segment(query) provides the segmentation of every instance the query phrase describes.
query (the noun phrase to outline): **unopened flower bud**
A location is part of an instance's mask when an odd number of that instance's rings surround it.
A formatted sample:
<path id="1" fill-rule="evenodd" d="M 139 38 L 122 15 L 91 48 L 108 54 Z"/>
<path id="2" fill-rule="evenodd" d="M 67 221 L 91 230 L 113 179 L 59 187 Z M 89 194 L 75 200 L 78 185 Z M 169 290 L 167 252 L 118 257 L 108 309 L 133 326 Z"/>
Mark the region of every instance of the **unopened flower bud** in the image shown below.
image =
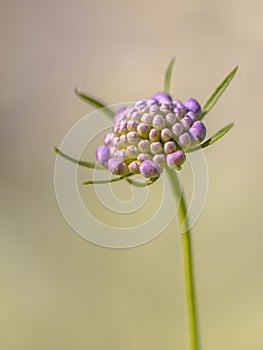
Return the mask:
<path id="1" fill-rule="evenodd" d="M 186 132 L 187 131 L 188 131 L 190 127 L 191 127 L 193 122 L 189 117 L 186 116 L 181 119 L 181 124 Z"/>
<path id="2" fill-rule="evenodd" d="M 164 128 L 166 125 L 165 119 L 162 115 L 158 115 L 158 114 L 154 116 L 152 123 L 153 127 L 160 130 Z"/>
<path id="3" fill-rule="evenodd" d="M 137 156 L 139 152 L 138 153 L 138 149 L 137 147 L 133 145 L 129 145 L 126 149 L 126 155 L 127 159 L 132 158 L 138 157 Z"/>
<path id="4" fill-rule="evenodd" d="M 164 92 L 160 92 L 156 93 L 153 97 L 160 103 L 166 103 L 170 104 L 172 103 L 172 99 L 170 95 Z"/>
<path id="5" fill-rule="evenodd" d="M 110 146 L 112 145 L 112 141 L 115 135 L 113 134 L 115 133 L 107 133 L 104 138 L 104 143 L 106 146 Z"/>
<path id="6" fill-rule="evenodd" d="M 148 124 L 141 123 L 139 125 L 138 123 L 137 129 L 138 135 L 144 138 L 148 138 L 149 133 L 150 129 L 150 126 L 146 125 Z"/>
<path id="7" fill-rule="evenodd" d="M 152 159 L 152 155 L 149 153 L 141 153 L 137 156 L 137 160 L 141 162 L 145 161 L 146 160 L 150 160 Z"/>
<path id="8" fill-rule="evenodd" d="M 129 173 L 129 170 L 126 164 L 122 162 L 117 158 L 110 158 L 108 162 L 108 168 L 113 174 L 118 175 L 123 175 Z"/>
<path id="9" fill-rule="evenodd" d="M 127 130 L 130 131 L 136 131 L 136 130 L 138 123 L 137 123 L 133 120 L 129 120 L 127 123 Z"/>
<path id="10" fill-rule="evenodd" d="M 160 109 L 158 105 L 156 104 L 155 104 L 149 107 L 149 112 L 152 116 L 153 115 L 160 113 Z"/>
<path id="11" fill-rule="evenodd" d="M 163 154 L 156 154 L 155 156 L 154 154 L 153 161 L 163 168 L 165 166 L 166 162 L 166 156 Z"/>
<path id="12" fill-rule="evenodd" d="M 174 141 L 169 141 L 165 143 L 164 146 L 164 151 L 167 155 L 168 154 L 172 153 L 176 151 L 177 147 Z"/>
<path id="13" fill-rule="evenodd" d="M 140 169 L 141 174 L 147 178 L 150 178 L 159 177 L 162 172 L 162 168 L 156 163 L 154 161 L 148 160 L 146 160 L 141 164 Z"/>
<path id="14" fill-rule="evenodd" d="M 153 116 L 152 116 L 148 113 L 144 113 L 141 118 L 141 122 L 148 125 L 148 126 L 152 126 L 152 124 Z"/>
<path id="15" fill-rule="evenodd" d="M 154 98 L 150 98 L 147 100 L 147 104 L 149 107 L 157 103 L 158 101 Z"/>
<path id="16" fill-rule="evenodd" d="M 191 146 L 191 136 L 186 132 L 184 133 L 183 134 L 179 136 L 178 141 L 178 142 L 183 149 L 186 150 Z"/>
<path id="17" fill-rule="evenodd" d="M 110 157 L 110 150 L 107 146 L 103 145 L 101 146 L 99 146 L 96 151 L 96 157 L 98 162 L 103 165 L 106 166 Z"/>
<path id="18" fill-rule="evenodd" d="M 135 144 L 138 144 L 139 140 L 139 137 L 137 132 L 131 131 L 127 133 L 127 139 L 129 143 L 133 144 L 137 145 Z"/>
<path id="19" fill-rule="evenodd" d="M 150 150 L 150 141 L 148 140 L 142 140 L 138 143 L 138 147 L 140 151 L 144 153 L 148 153 Z"/>
<path id="20" fill-rule="evenodd" d="M 136 110 L 137 111 L 133 112 L 131 117 L 132 119 L 133 120 L 138 123 L 139 123 L 141 118 L 141 114 Z"/>
<path id="21" fill-rule="evenodd" d="M 206 128 L 204 124 L 200 121 L 196 121 L 189 130 L 190 135 L 191 135 L 194 142 L 194 144 L 198 144 L 205 139 L 206 133 Z"/>
<path id="22" fill-rule="evenodd" d="M 174 113 L 168 113 L 165 117 L 167 126 L 171 127 L 173 125 L 176 123 L 177 119 Z"/>
<path id="23" fill-rule="evenodd" d="M 179 123 L 175 123 L 172 127 L 172 131 L 173 135 L 175 138 L 176 139 L 182 134 L 184 130 L 183 131 L 183 126 Z"/>
<path id="24" fill-rule="evenodd" d="M 114 122 L 115 124 L 119 122 L 121 118 L 121 116 L 122 118 L 124 114 L 127 109 L 127 107 L 120 107 L 117 111 L 114 117 Z"/>
<path id="25" fill-rule="evenodd" d="M 186 158 L 186 157 L 183 151 L 179 150 L 173 153 L 169 154 L 168 153 L 166 160 L 168 167 L 172 168 L 176 168 L 179 167 L 185 162 Z"/>
<path id="26" fill-rule="evenodd" d="M 134 174 L 139 174 L 140 172 L 140 165 L 138 161 L 134 161 L 132 162 L 128 165 L 128 167 L 129 171 Z"/>
<path id="27" fill-rule="evenodd" d="M 138 108 L 142 108 L 146 106 L 146 101 L 144 100 L 140 100 L 136 102 L 135 103 L 135 107 Z"/>
<path id="28" fill-rule="evenodd" d="M 161 140 L 160 139 L 160 131 L 158 130 L 153 128 L 153 129 L 150 130 L 149 135 L 149 140 L 153 142 Z"/>
<path id="29" fill-rule="evenodd" d="M 161 130 L 161 138 L 162 142 L 166 142 L 170 140 L 171 140 L 172 136 L 172 132 L 169 128 L 165 128 Z"/>
<path id="30" fill-rule="evenodd" d="M 195 114 L 197 118 L 200 114 L 201 112 L 201 107 L 199 103 L 194 99 L 193 98 L 189 98 L 184 101 L 184 106 L 185 106 L 187 110 L 191 111 Z"/>
<path id="31" fill-rule="evenodd" d="M 150 149 L 150 150 L 152 154 L 157 154 L 162 153 L 163 149 L 163 147 L 161 143 L 159 142 L 153 142 L 152 144 L 151 142 Z"/>

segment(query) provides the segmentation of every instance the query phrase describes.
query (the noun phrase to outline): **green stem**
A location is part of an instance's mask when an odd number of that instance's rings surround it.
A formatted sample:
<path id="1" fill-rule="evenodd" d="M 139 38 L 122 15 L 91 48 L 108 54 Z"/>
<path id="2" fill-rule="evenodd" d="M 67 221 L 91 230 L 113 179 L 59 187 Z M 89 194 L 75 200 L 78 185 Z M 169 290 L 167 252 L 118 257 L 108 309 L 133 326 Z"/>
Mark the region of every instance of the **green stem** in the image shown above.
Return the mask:
<path id="1" fill-rule="evenodd" d="M 190 339 L 190 350 L 200 350 L 198 327 L 197 313 L 195 295 L 194 276 L 192 254 L 191 240 L 191 236 L 190 231 L 188 227 L 188 223 L 186 205 L 182 188 L 181 187 L 176 171 L 167 169 L 167 173 L 175 196 L 179 201 L 178 214 L 177 212 L 180 227 L 181 231 L 181 241 L 182 245 L 184 270 L 185 290 L 186 300 L 187 305 L 188 323 Z"/>

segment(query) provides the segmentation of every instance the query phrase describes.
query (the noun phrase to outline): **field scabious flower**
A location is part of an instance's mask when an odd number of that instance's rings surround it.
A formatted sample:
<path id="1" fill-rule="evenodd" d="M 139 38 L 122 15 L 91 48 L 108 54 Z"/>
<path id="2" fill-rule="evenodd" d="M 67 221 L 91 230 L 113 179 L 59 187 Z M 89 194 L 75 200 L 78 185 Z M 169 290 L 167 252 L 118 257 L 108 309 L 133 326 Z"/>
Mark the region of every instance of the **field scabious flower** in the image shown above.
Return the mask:
<path id="1" fill-rule="evenodd" d="M 177 213 L 178 219 L 181 224 L 180 230 L 184 257 L 185 290 L 189 325 L 190 346 L 191 350 L 200 350 L 194 282 L 190 227 L 188 226 L 187 209 L 181 185 L 176 171 L 181 169 L 187 157 L 187 153 L 196 151 L 211 145 L 227 133 L 232 128 L 233 123 L 228 124 L 205 141 L 206 133 L 206 128 L 202 120 L 208 114 L 234 77 L 238 67 L 234 68 L 222 81 L 204 104 L 202 108 L 197 100 L 191 97 L 182 102 L 171 97 L 171 78 L 175 61 L 173 58 L 166 69 L 164 90 L 145 100 L 140 100 L 127 107 L 121 107 L 116 113 L 109 107 L 101 101 L 76 89 L 76 94 L 90 104 L 104 111 L 113 121 L 112 131 L 106 134 L 104 138 L 104 144 L 99 146 L 96 151 L 97 164 L 72 158 L 55 147 L 55 151 L 64 158 L 87 168 L 94 168 L 107 169 L 113 174 L 118 176 L 111 179 L 84 182 L 85 185 L 110 183 L 126 179 L 128 183 L 137 186 L 148 186 L 155 182 L 160 176 L 164 169 L 166 169 L 175 198 L 180 199 Z M 129 178 L 136 174 L 140 174 L 148 180 L 143 183 L 134 181 Z"/>
<path id="2" fill-rule="evenodd" d="M 191 98 L 186 99 L 183 103 L 177 100 L 173 100 L 170 94 L 163 92 L 159 92 L 148 99 L 138 101 L 128 107 L 121 107 L 116 113 L 114 119 L 114 125 L 111 133 L 106 134 L 104 140 L 104 145 L 97 147 L 96 157 L 98 162 L 106 167 L 115 175 L 140 174 L 147 178 L 159 177 L 165 167 L 180 170 L 182 165 L 186 159 L 186 151 L 199 144 L 203 141 L 206 135 L 206 127 L 199 119 L 201 115 L 201 106 L 195 99 Z"/>

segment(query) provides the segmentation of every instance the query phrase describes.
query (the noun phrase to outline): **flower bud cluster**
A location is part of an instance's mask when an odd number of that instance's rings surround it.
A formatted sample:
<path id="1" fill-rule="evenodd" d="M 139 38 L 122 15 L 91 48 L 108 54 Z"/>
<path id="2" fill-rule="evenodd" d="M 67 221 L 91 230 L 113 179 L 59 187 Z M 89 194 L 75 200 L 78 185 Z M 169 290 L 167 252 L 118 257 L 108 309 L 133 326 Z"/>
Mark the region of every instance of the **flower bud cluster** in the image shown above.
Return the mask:
<path id="1" fill-rule="evenodd" d="M 166 166 L 170 168 L 179 169 L 186 159 L 185 152 L 203 141 L 206 135 L 206 129 L 204 124 L 199 120 L 201 113 L 201 108 L 199 104 L 195 99 L 191 98 L 186 99 L 183 103 L 177 100 L 172 100 L 171 95 L 161 92 L 146 100 L 142 100 L 138 101 L 130 107 L 123 107 L 118 110 L 114 119 L 114 125 L 111 133 L 106 134 L 104 141 L 104 145 L 97 148 L 96 156 L 99 163 L 107 167 L 112 173 L 117 175 L 134 174 L 141 174 L 147 178 L 151 178 L 158 177 Z"/>

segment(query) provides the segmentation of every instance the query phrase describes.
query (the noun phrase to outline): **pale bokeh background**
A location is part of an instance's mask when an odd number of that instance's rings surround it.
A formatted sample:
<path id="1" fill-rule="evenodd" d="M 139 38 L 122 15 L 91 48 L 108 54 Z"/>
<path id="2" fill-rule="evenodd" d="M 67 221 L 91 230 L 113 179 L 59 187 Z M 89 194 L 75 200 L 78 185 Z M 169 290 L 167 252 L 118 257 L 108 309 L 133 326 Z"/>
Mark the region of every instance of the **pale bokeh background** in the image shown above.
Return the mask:
<path id="1" fill-rule="evenodd" d="M 1 93 L 1 119 L 0 136 L 1 170 L 0 174 L 1 196 L 0 248 L 1 284 L 0 318 L 1 328 L 0 348 L 6 350 L 87 349 L 98 350 L 187 349 L 179 240 L 173 225 L 152 242 L 137 248 L 122 250 L 114 250 L 96 246 L 81 238 L 68 227 L 57 206 L 53 185 L 53 170 L 55 158 L 52 147 L 59 144 L 70 127 L 92 109 L 77 98 L 72 91 L 77 84 L 110 103 L 130 101 L 147 97 L 161 88 L 165 66 L 172 56 L 178 56 L 174 88 L 176 97 L 182 99 L 191 95 L 203 102 L 215 86 L 234 65 L 241 65 L 238 74 L 225 94 L 207 120 L 209 135 L 232 120 L 236 122 L 235 128 L 221 141 L 206 151 L 210 180 L 206 207 L 194 229 L 195 261 L 203 350 L 261 350 L 263 346 L 263 300 L 262 175 L 263 168 L 261 147 L 262 133 L 262 78 L 263 46 L 262 1 L 164 1 L 155 4 L 144 0 L 136 1 L 40 1 L 13 0 L 1 1 L 0 20 L 1 55 L 0 75 Z"/>

